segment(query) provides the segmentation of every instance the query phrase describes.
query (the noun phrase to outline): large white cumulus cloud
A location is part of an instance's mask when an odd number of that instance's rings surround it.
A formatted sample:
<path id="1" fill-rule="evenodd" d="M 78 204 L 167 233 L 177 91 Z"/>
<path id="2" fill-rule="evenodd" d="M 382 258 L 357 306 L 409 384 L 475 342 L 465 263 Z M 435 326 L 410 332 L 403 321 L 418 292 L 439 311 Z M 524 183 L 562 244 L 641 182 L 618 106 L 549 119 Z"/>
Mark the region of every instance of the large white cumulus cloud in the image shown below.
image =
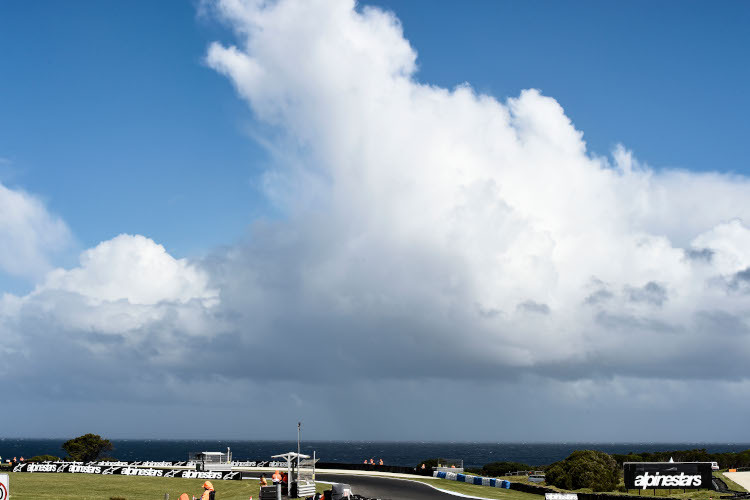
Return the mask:
<path id="1" fill-rule="evenodd" d="M 42 284 L 35 290 L 34 296 L 49 290 L 65 291 L 78 294 L 95 303 L 124 300 L 131 304 L 153 305 L 163 301 L 182 303 L 195 299 L 210 302 L 215 300 L 217 291 L 207 289 L 207 276 L 183 259 L 175 259 L 167 253 L 164 247 L 143 236 L 121 235 L 84 252 L 80 258 L 81 266 L 70 270 L 57 269 L 49 273 Z"/>
<path id="2" fill-rule="evenodd" d="M 118 366 L 133 356 L 139 365 L 184 363 L 185 349 L 180 346 L 189 338 L 212 338 L 221 322 L 213 317 L 213 310 L 219 304 L 218 291 L 210 287 L 208 275 L 185 259 L 175 259 L 165 251 L 164 247 L 143 236 L 123 234 L 82 252 L 78 268 L 50 270 L 39 285 L 26 296 L 6 294 L 0 298 L 0 332 L 8 361 L 0 369 L 6 375 L 13 373 L 22 375 L 39 367 L 65 367 L 68 374 L 89 378 L 91 365 Z"/>
<path id="3" fill-rule="evenodd" d="M 505 102 L 475 92 L 466 84 L 450 91 L 416 81 L 416 57 L 394 15 L 345 0 L 260 2 L 228 0 L 217 3 L 217 11 L 234 26 L 239 42 L 236 46 L 210 45 L 206 61 L 229 79 L 259 117 L 281 130 L 277 168 L 266 176 L 268 192 L 291 216 L 287 226 L 261 229 L 241 262 L 246 269 L 257 265 L 282 267 L 295 278 L 288 291 L 299 307 L 291 314 L 320 316 L 318 335 L 354 349 L 362 337 L 376 336 L 383 349 L 409 353 L 390 361 L 392 370 L 416 371 L 430 355 L 447 371 L 496 370 L 514 366 L 577 377 L 622 372 L 628 375 L 683 377 L 682 364 L 716 352 L 705 343 L 731 337 L 733 358 L 748 355 L 748 253 L 750 184 L 745 177 L 652 170 L 620 146 L 608 160 L 588 153 L 583 139 L 555 100 L 531 89 Z M 707 367 L 694 375 L 709 378 L 718 373 Z M 730 375 L 747 377 L 745 369 L 734 369 Z M 449 353 L 434 345 L 454 343 Z M 380 327 L 355 326 L 357 319 Z M 245 283 L 263 289 L 255 277 Z"/>

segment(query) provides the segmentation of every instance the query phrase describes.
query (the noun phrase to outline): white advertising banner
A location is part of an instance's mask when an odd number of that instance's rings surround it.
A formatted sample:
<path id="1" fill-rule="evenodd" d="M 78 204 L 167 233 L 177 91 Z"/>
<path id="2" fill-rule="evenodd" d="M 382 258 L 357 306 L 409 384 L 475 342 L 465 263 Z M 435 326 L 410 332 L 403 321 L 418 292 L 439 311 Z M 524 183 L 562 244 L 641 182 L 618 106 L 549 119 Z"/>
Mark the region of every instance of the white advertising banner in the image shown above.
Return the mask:
<path id="1" fill-rule="evenodd" d="M 8 474 L 0 474 L 0 500 L 8 500 L 9 496 L 9 478 Z"/>
<path id="2" fill-rule="evenodd" d="M 578 500 L 578 497 L 576 493 L 545 493 L 545 500 Z"/>

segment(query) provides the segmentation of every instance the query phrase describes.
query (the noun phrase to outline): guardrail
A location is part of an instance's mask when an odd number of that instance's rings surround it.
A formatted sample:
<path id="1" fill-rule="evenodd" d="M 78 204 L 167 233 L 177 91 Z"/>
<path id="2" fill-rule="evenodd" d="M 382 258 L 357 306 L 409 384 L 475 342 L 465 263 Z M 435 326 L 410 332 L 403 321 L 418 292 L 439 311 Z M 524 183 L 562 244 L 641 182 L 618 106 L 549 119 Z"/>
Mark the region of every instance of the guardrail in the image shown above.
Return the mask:
<path id="1" fill-rule="evenodd" d="M 510 489 L 511 485 L 510 481 L 493 478 L 489 478 L 458 473 L 439 471 L 434 471 L 433 477 L 471 484 L 501 488 Z"/>

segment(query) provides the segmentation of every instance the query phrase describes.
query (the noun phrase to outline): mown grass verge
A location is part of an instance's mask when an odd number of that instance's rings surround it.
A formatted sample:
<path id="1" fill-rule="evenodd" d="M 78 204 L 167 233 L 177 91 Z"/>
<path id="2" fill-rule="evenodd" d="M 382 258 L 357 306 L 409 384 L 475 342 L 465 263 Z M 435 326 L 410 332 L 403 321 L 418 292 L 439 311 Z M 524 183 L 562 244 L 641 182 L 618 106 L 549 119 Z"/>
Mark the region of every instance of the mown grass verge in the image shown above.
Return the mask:
<path id="1" fill-rule="evenodd" d="M 108 500 L 119 497 L 128 500 L 163 500 L 168 492 L 170 500 L 177 500 L 181 493 L 198 496 L 202 491 L 203 480 L 193 479 L 148 477 L 114 476 L 75 474 L 9 473 L 11 499 L 16 500 Z M 217 493 L 217 498 L 224 500 L 247 500 L 251 496 L 255 499 L 259 499 L 259 486 L 257 480 L 238 480 L 222 481 L 212 481 Z M 324 484 L 317 484 L 317 490 L 322 492 L 331 486 Z"/>

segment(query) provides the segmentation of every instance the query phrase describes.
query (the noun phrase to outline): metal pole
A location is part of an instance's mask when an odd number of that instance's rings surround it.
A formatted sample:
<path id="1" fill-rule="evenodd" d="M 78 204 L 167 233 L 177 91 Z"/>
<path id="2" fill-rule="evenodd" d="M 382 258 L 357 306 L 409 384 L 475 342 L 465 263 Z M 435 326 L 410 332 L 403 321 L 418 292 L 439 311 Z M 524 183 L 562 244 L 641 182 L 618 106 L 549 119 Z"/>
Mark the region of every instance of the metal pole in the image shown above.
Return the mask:
<path id="1" fill-rule="evenodd" d="M 301 422 L 298 422 L 298 437 L 297 442 L 298 446 L 297 457 L 297 475 L 299 474 L 299 470 L 300 456 L 299 458 L 300 452 L 300 440 Z"/>

